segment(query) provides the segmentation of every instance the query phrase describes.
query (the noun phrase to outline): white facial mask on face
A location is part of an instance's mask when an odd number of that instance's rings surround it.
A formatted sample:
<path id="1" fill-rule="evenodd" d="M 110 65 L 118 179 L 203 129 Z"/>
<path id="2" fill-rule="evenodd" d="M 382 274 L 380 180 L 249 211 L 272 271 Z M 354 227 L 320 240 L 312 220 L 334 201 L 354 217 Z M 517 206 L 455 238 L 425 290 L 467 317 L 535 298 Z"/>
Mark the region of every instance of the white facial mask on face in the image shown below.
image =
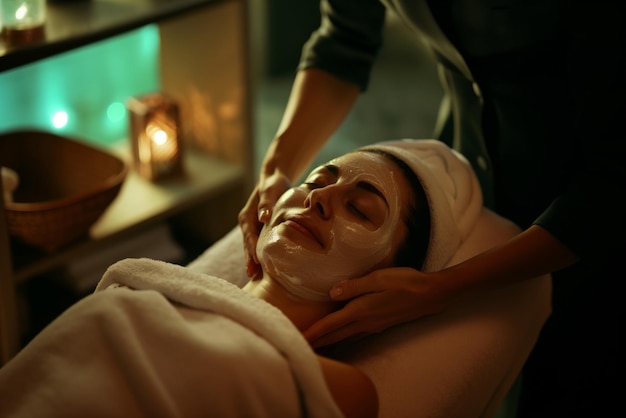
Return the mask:
<path id="1" fill-rule="evenodd" d="M 296 198 L 297 193 L 306 195 L 306 192 L 291 190 L 282 196 L 277 203 L 273 218 L 267 226 L 262 229 L 257 248 L 257 254 L 263 269 L 283 286 L 290 294 L 307 300 L 324 301 L 329 300 L 328 292 L 333 285 L 343 280 L 359 277 L 368 273 L 389 255 L 393 237 L 401 221 L 399 192 L 394 173 L 388 165 L 381 163 L 380 159 L 387 162 L 383 156 L 366 153 L 358 153 L 365 158 L 358 158 L 358 164 L 341 165 L 341 159 L 335 160 L 336 165 L 340 166 L 341 172 L 338 184 L 366 182 L 385 192 L 390 208 L 387 217 L 381 226 L 375 230 L 371 230 L 361 223 L 342 216 L 334 216 L 329 220 L 319 222 L 331 222 L 331 242 L 326 252 L 305 247 L 285 237 L 281 228 L 286 228 L 282 223 L 276 224 L 276 220 L 292 211 L 303 213 L 303 197 Z"/>

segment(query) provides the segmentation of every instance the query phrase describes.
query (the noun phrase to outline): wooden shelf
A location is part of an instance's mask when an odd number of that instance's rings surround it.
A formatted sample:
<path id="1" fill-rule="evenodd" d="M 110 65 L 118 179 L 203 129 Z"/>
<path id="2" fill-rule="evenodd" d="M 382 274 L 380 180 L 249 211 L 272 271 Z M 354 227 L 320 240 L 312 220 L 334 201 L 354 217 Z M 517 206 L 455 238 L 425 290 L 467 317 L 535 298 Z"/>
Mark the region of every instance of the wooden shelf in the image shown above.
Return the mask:
<path id="1" fill-rule="evenodd" d="M 197 151 L 189 150 L 185 156 L 185 176 L 181 178 L 152 182 L 141 177 L 131 169 L 116 199 L 91 229 L 89 236 L 82 240 L 51 254 L 45 254 L 23 247 L 13 255 L 14 277 L 17 284 L 31 277 L 63 264 L 77 257 L 111 245 L 197 205 L 208 202 L 219 197 L 222 192 L 239 188 L 243 190 L 245 182 L 243 169 Z M 130 159 L 127 150 L 115 150 L 128 163 Z"/>
<path id="2" fill-rule="evenodd" d="M 243 205 L 252 187 L 253 177 L 251 167 L 253 145 L 247 38 L 247 0 L 48 0 L 47 18 L 44 38 L 21 47 L 11 47 L 0 39 L 0 72 L 10 70 L 153 23 L 158 23 L 160 39 L 160 62 L 161 88 L 180 104 L 184 138 L 193 139 L 184 153 L 186 174 L 183 178 L 153 183 L 130 170 L 119 195 L 90 231 L 89 236 L 50 255 L 22 247 L 9 237 L 0 186 L 0 367 L 19 351 L 20 333 L 16 294 L 17 284 L 83 256 L 115 246 L 143 231 L 170 220 L 183 221 L 209 236 L 222 233 L 221 229 Z M 130 162 L 127 141 L 121 141 L 121 147 L 110 150 Z"/>
<path id="3" fill-rule="evenodd" d="M 8 45 L 0 36 L 0 72 L 12 69 L 30 63 L 129 31 L 151 23 L 163 21 L 212 3 L 219 3 L 221 0 L 75 0 L 69 1 L 49 0 L 47 4 L 47 16 L 43 38 L 25 45 L 14 47 Z"/>

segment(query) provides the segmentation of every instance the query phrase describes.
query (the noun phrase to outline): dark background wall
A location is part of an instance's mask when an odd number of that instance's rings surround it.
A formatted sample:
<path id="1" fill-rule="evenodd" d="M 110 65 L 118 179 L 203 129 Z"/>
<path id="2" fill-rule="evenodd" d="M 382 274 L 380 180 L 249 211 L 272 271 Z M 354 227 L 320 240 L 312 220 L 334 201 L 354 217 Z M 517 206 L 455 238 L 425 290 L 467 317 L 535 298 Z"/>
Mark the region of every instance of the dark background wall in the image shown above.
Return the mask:
<path id="1" fill-rule="evenodd" d="M 301 48 L 308 38 L 311 32 L 318 27 L 320 18 L 319 1 L 315 0 L 267 0 L 267 55 L 266 70 L 268 75 L 277 75 L 287 73 L 292 73 L 299 60 Z"/>

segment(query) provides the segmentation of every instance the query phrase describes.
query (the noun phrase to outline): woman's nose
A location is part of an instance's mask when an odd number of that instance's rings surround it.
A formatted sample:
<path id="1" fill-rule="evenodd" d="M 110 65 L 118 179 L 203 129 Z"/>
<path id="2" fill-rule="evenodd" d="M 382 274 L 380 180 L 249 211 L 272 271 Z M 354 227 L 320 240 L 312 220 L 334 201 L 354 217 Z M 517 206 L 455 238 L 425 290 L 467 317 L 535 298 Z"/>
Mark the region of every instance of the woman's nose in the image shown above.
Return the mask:
<path id="1" fill-rule="evenodd" d="M 311 190 L 305 200 L 305 207 L 313 209 L 315 211 L 325 219 L 329 218 L 331 215 L 331 192 L 330 187 L 325 187 Z"/>

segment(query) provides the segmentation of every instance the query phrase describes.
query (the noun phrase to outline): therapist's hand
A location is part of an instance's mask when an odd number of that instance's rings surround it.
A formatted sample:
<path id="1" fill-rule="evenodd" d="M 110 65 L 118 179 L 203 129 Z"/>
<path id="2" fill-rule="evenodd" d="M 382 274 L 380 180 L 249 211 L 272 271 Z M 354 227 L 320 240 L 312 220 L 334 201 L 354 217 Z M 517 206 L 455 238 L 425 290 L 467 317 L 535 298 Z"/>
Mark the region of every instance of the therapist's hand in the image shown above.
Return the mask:
<path id="1" fill-rule="evenodd" d="M 248 277 L 254 280 L 260 278 L 262 273 L 256 253 L 256 247 L 259 235 L 263 224 L 270 220 L 274 205 L 278 199 L 291 185 L 289 180 L 280 170 L 276 169 L 272 173 L 268 174 L 261 173 L 259 181 L 248 199 L 247 203 L 238 214 L 238 220 L 244 239 L 244 250 L 246 261 L 246 270 Z"/>
<path id="2" fill-rule="evenodd" d="M 333 301 L 349 301 L 343 308 L 328 315 L 317 322 L 304 332 L 305 338 L 316 348 L 347 340 L 352 340 L 383 331 L 389 327 L 443 311 L 449 302 L 446 292 L 441 285 L 441 279 L 437 278 L 437 273 L 423 273 L 411 268 L 398 267 L 377 270 L 364 277 L 345 281 L 338 284 L 329 292 Z"/>

